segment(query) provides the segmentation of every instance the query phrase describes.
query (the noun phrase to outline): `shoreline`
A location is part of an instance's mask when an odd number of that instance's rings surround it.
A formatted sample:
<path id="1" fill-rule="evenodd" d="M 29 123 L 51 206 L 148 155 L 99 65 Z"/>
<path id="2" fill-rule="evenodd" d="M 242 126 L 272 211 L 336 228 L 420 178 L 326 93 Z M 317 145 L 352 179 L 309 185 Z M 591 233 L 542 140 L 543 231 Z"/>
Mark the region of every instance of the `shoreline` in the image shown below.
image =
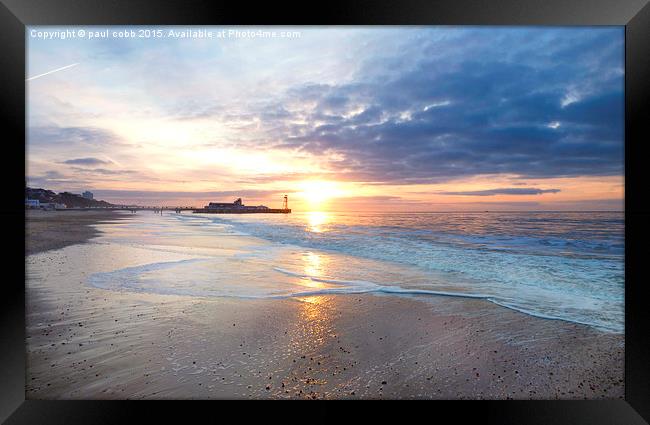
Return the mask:
<path id="1" fill-rule="evenodd" d="M 85 284 L 85 271 L 75 267 L 58 279 L 32 279 L 27 286 L 27 399 L 219 398 L 304 398 L 543 399 L 622 398 L 624 394 L 623 375 L 624 335 L 603 332 L 584 325 L 532 317 L 482 300 L 427 296 L 397 296 L 377 294 L 320 295 L 297 298 L 254 300 L 197 297 L 105 290 Z M 67 247 L 26 256 L 29 270 L 40 264 L 63 264 L 93 260 L 85 241 L 98 234 L 89 215 L 80 234 L 66 239 Z M 58 224 L 58 233 L 79 226 L 79 221 Z M 96 224 L 119 216 L 95 217 Z M 35 240 L 43 233 L 33 233 L 30 237 Z"/>
<path id="2" fill-rule="evenodd" d="M 111 210 L 61 211 L 26 210 L 25 215 L 25 256 L 50 250 L 63 248 L 70 245 L 84 242 L 101 234 L 93 225 L 124 219 L 130 215 Z"/>

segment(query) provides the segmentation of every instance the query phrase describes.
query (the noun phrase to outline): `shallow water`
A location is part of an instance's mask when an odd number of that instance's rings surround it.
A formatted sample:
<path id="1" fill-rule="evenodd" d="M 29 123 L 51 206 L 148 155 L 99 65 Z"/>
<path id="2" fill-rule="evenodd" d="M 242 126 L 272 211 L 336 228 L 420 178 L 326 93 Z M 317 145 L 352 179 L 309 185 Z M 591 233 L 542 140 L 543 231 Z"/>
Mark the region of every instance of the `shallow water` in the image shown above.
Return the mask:
<path id="1" fill-rule="evenodd" d="M 288 215 L 227 215 L 175 214 L 157 215 L 143 212 L 129 220 L 99 226 L 106 233 L 95 242 L 120 248 L 126 245 L 152 251 L 152 262 L 90 274 L 88 283 L 101 288 L 183 295 L 250 298 L 263 298 L 369 292 L 391 296 L 440 295 L 483 298 L 494 303 L 532 315 L 587 324 L 606 330 L 622 332 L 624 316 L 624 214 L 619 212 L 558 213 L 554 212 L 518 213 L 296 213 Z M 157 262 L 154 253 L 166 253 L 177 258 Z"/>

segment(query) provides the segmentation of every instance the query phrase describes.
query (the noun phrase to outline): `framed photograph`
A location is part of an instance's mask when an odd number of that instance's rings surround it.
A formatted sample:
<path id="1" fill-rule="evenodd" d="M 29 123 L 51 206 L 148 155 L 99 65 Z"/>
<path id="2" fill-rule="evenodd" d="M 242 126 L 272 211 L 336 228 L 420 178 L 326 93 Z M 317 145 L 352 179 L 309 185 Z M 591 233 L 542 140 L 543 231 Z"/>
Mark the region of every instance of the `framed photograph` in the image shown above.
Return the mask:
<path id="1" fill-rule="evenodd" d="M 642 268 L 649 210 L 644 181 L 647 167 L 641 149 L 647 138 L 650 8 L 644 1 L 608 2 L 387 2 L 327 3 L 314 12 L 206 2 L 4 1 L 1 9 L 4 71 L 3 112 L 14 135 L 15 157 L 3 171 L 10 184 L 10 246 L 25 244 L 24 268 L 12 247 L 6 264 L 16 275 L 3 307 L 3 396 L 0 418 L 8 423 L 109 423 L 134 421 L 136 414 L 150 415 L 146 404 L 125 400 L 421 400 L 462 418 L 499 423 L 644 424 L 650 419 L 648 327 Z M 459 401 L 481 405 L 478 418 L 457 410 Z M 165 418 L 179 407 L 165 402 L 158 412 Z M 287 411 L 276 402 L 266 412 Z"/>

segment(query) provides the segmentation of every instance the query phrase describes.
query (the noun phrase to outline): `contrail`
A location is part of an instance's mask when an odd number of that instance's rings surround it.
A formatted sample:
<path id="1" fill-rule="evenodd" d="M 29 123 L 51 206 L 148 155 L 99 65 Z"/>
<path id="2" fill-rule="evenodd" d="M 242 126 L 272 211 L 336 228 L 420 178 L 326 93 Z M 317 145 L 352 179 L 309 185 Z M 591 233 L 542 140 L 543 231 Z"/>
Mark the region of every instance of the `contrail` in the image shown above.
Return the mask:
<path id="1" fill-rule="evenodd" d="M 26 79 L 25 81 L 30 81 L 43 76 L 56 72 L 78 65 L 78 63 L 74 63 L 63 67 L 46 72 L 45 73 L 34 76 L 31 77 Z"/>

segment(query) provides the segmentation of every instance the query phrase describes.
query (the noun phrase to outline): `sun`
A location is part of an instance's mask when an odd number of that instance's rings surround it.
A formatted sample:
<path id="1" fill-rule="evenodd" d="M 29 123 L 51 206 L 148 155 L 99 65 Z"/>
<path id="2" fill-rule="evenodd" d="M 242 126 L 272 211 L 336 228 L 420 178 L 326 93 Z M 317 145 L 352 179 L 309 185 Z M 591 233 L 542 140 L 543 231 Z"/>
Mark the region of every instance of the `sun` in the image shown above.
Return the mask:
<path id="1" fill-rule="evenodd" d="M 306 201 L 310 206 L 315 207 L 321 206 L 330 200 L 344 195 L 344 191 L 337 182 L 317 180 L 308 180 L 300 183 L 297 195 Z"/>

